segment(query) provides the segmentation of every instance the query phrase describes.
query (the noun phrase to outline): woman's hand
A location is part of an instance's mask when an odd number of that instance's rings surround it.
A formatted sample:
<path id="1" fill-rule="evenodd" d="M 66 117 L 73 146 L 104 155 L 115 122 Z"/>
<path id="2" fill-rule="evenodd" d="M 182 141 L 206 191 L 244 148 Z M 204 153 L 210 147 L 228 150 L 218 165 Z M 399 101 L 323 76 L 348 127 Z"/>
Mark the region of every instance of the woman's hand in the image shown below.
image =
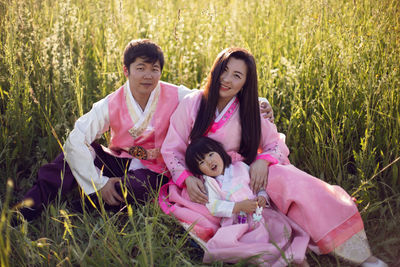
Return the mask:
<path id="1" fill-rule="evenodd" d="M 125 200 L 123 200 L 123 199 L 118 193 L 115 188 L 115 183 L 118 183 L 120 180 L 120 178 L 116 177 L 112 177 L 114 178 L 109 178 L 109 179 L 103 188 L 101 188 L 99 192 L 100 192 L 101 195 L 103 200 L 108 204 L 114 206 L 118 205 Z"/>
<path id="2" fill-rule="evenodd" d="M 269 120 L 269 121 L 273 123 L 274 121 L 274 117 L 273 110 L 271 106 L 268 101 L 261 100 L 260 103 L 260 110 L 261 114 L 264 118 Z"/>
<path id="3" fill-rule="evenodd" d="M 245 201 L 237 202 L 236 201 L 234 208 L 232 212 L 234 213 L 238 213 L 241 211 L 250 214 L 254 213 L 257 207 L 257 201 L 253 200 L 243 200 Z"/>
<path id="4" fill-rule="evenodd" d="M 185 183 L 187 188 L 187 191 L 191 200 L 192 201 L 197 203 L 204 204 L 208 203 L 208 198 L 203 182 L 199 179 L 193 176 L 190 176 L 185 179 Z"/>
<path id="5" fill-rule="evenodd" d="M 263 159 L 259 159 L 257 160 L 251 164 L 250 169 L 250 187 L 255 194 L 261 190 L 261 189 L 265 189 L 267 185 L 268 177 L 269 163 Z"/>

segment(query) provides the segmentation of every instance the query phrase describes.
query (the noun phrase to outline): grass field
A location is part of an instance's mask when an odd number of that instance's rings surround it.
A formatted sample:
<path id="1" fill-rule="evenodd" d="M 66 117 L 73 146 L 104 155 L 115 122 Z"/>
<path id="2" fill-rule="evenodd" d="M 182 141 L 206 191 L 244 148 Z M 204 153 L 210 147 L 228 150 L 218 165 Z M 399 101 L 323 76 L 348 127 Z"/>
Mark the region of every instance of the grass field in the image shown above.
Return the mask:
<path id="1" fill-rule="evenodd" d="M 75 120 L 89 110 L 92 104 L 123 84 L 122 52 L 127 42 L 137 38 L 151 38 L 163 48 L 166 58 L 162 79 L 175 84 L 183 84 L 190 88 L 201 88 L 213 61 L 219 51 L 230 46 L 239 46 L 249 49 L 257 59 L 260 95 L 268 98 L 274 109 L 278 129 L 286 135 L 291 154 L 291 162 L 298 167 L 330 183 L 339 185 L 356 198 L 373 252 L 392 266 L 400 266 L 400 107 L 400 2 L 396 0 L 280 0 L 214 0 L 200 1 L 134 0 L 130 1 L 48 0 L 0 0 L 0 185 L 0 254 L 1 266 L 113 266 L 133 265 L 144 266 L 186 266 L 202 264 L 199 251 L 172 218 L 163 214 L 155 203 L 151 202 L 142 207 L 130 207 L 127 212 L 112 214 L 101 210 L 82 214 L 70 213 L 68 202 L 59 199 L 36 221 L 13 228 L 6 225 L 11 213 L 8 207 L 20 199 L 35 180 L 38 168 L 58 154 Z M 311 266 L 348 266 L 346 263 L 332 257 L 308 254 Z M 237 266 L 248 266 L 245 261 Z M 224 266 L 221 262 L 212 266 Z"/>

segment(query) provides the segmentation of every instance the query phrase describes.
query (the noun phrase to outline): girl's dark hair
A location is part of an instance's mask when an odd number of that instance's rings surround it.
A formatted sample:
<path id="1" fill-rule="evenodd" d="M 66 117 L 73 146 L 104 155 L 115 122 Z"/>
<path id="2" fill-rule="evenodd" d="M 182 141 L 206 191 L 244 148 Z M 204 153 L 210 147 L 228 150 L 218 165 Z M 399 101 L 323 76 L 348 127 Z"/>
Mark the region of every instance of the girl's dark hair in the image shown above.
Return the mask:
<path id="1" fill-rule="evenodd" d="M 222 144 L 208 137 L 199 137 L 201 138 L 194 139 L 188 146 L 186 151 L 185 158 L 186 165 L 190 172 L 196 175 L 201 175 L 202 173 L 199 168 L 198 162 L 204 159 L 205 155 L 210 152 L 213 151 L 217 153 L 221 156 L 224 164 L 224 169 L 231 164 L 232 160 L 223 147 Z"/>
<path id="2" fill-rule="evenodd" d="M 145 59 L 145 62 L 154 64 L 155 62 L 159 61 L 161 70 L 163 69 L 164 61 L 164 56 L 162 51 L 160 47 L 155 43 L 148 39 L 136 39 L 138 40 L 133 40 L 128 43 L 124 51 L 124 64 L 129 71 L 130 64 L 134 62 L 138 57 Z"/>
<path id="3" fill-rule="evenodd" d="M 254 161 L 260 143 L 261 131 L 260 113 L 258 99 L 258 83 L 255 59 L 247 50 L 240 48 L 229 48 L 222 51 L 217 57 L 210 72 L 202 97 L 199 110 L 192 130 L 189 137 L 193 140 L 205 135 L 215 119 L 215 113 L 219 99 L 220 77 L 224 71 L 228 62 L 231 57 L 245 61 L 247 69 L 246 81 L 242 89 L 237 95 L 239 103 L 241 126 L 241 140 L 240 147 L 238 152 L 243 156 L 245 163 L 250 164 Z"/>

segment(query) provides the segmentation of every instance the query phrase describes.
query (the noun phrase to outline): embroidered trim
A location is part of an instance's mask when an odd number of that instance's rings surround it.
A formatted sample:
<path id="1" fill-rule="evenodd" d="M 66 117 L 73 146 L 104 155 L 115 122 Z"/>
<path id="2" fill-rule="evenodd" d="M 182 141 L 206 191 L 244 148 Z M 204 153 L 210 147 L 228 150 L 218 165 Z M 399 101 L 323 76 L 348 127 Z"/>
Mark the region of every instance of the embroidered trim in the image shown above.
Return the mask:
<path id="1" fill-rule="evenodd" d="M 211 126 L 206 132 L 206 135 L 210 132 L 214 133 L 224 125 L 231 117 L 234 113 L 236 109 L 238 106 L 239 102 L 238 98 L 236 98 L 229 108 L 218 122 L 214 122 Z"/>
<path id="2" fill-rule="evenodd" d="M 119 152 L 120 154 L 121 150 L 126 152 L 132 156 L 133 157 L 142 160 L 152 160 L 157 159 L 160 154 L 160 148 L 148 149 L 143 148 L 145 147 L 139 146 L 132 146 L 132 147 L 124 149 L 116 150 L 115 152 Z"/>

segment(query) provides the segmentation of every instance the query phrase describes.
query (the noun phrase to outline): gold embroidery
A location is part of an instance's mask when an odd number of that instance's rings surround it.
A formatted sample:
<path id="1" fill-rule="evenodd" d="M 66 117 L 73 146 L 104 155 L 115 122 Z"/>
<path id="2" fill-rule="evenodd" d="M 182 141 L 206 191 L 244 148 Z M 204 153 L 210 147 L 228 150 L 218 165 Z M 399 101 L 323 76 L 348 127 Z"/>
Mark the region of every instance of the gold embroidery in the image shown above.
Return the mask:
<path id="1" fill-rule="evenodd" d="M 147 158 L 147 152 L 143 147 L 139 146 L 134 146 L 129 149 L 129 154 L 130 154 L 134 157 L 139 159 L 146 160 Z"/>

